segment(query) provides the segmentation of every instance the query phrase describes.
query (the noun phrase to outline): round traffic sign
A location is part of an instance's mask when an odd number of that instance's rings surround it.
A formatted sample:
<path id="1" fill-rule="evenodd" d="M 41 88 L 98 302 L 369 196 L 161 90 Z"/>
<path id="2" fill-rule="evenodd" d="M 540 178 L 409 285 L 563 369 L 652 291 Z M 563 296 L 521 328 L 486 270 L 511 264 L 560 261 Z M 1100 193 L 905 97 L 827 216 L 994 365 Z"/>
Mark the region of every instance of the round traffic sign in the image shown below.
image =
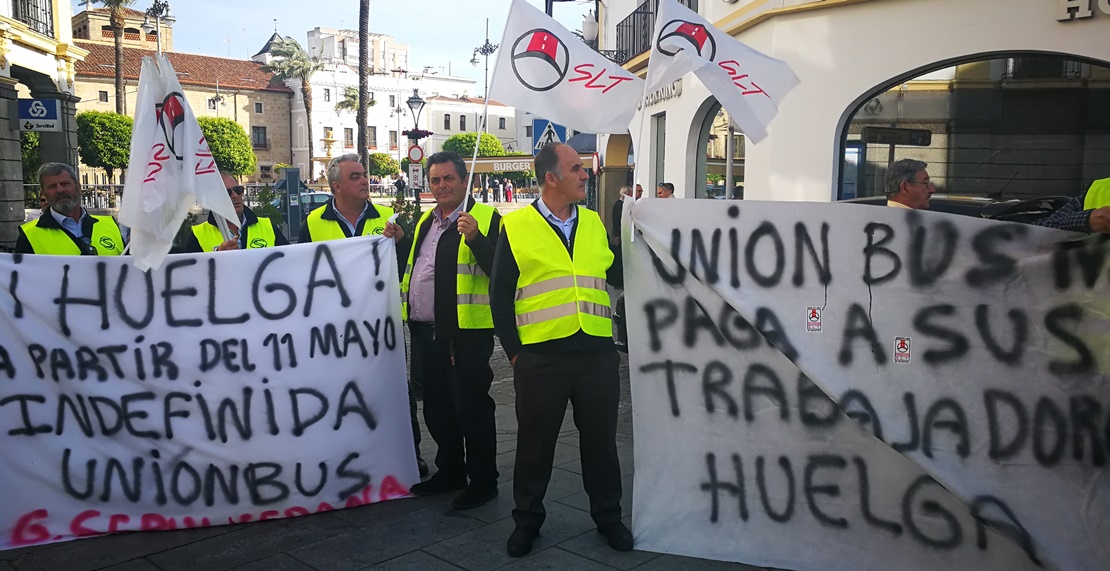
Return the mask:
<path id="1" fill-rule="evenodd" d="M 410 161 L 415 162 L 419 162 L 423 160 L 424 156 L 424 152 L 422 148 L 418 145 L 411 145 L 408 151 L 408 157 Z"/>

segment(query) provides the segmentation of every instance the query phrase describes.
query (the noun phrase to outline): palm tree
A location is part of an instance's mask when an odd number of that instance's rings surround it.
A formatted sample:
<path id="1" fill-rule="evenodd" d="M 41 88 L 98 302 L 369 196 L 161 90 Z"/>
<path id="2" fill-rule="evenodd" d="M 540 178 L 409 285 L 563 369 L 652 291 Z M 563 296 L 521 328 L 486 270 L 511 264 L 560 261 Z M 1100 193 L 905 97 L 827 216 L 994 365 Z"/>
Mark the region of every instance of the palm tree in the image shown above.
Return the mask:
<path id="1" fill-rule="evenodd" d="M 342 98 L 334 105 L 338 116 L 344 111 L 351 112 L 358 112 L 360 107 L 359 102 L 360 100 L 358 87 L 348 86 L 344 88 Z M 373 106 L 377 103 L 373 98 L 367 102 L 367 107 Z"/>
<path id="2" fill-rule="evenodd" d="M 260 68 L 265 72 L 272 73 L 281 81 L 293 79 L 299 80 L 301 84 L 301 92 L 305 108 L 308 139 L 308 162 L 311 174 L 315 177 L 315 170 L 312 164 L 314 153 L 314 147 L 312 133 L 312 98 L 310 81 L 314 73 L 322 69 L 324 65 L 315 57 L 311 57 L 295 39 L 286 38 L 274 43 L 271 47 L 272 62 Z"/>
<path id="3" fill-rule="evenodd" d="M 359 19 L 359 73 L 358 102 L 368 102 L 368 57 L 370 0 L 360 0 Z M 357 108 L 356 123 L 358 132 L 357 139 L 360 158 L 364 167 L 368 167 L 367 137 L 367 118 L 366 105 L 359 104 Z"/>
<path id="4" fill-rule="evenodd" d="M 128 8 L 136 0 L 96 0 L 101 5 L 108 8 L 114 38 L 115 56 L 115 89 L 116 113 L 124 115 L 124 99 L 125 95 L 123 81 L 123 42 L 125 15 Z"/>

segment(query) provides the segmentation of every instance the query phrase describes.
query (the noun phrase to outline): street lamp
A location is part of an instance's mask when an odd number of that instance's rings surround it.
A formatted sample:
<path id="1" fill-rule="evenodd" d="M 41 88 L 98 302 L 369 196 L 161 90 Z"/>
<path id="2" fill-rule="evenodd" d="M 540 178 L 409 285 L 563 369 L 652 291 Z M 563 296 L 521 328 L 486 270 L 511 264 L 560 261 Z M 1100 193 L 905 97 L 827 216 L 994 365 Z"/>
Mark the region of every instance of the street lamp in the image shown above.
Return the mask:
<path id="1" fill-rule="evenodd" d="M 163 21 L 169 26 L 172 26 L 176 20 L 171 14 L 170 7 L 168 0 L 153 0 L 153 4 L 145 12 L 144 22 L 141 27 L 148 34 L 155 31 L 156 37 L 157 53 L 161 56 L 162 50 L 160 26 Z M 154 24 L 150 24 L 153 17 Z"/>
<path id="2" fill-rule="evenodd" d="M 485 60 L 485 89 L 483 93 L 483 98 L 488 98 L 488 57 L 493 54 L 500 46 L 490 43 L 489 38 L 489 20 L 487 17 L 486 22 L 486 35 L 484 44 L 474 49 L 474 53 L 470 63 L 476 68 L 479 62 L 478 57 L 479 54 L 483 55 Z"/>
<path id="3" fill-rule="evenodd" d="M 419 126 L 418 124 L 420 113 L 427 102 L 419 96 L 418 89 L 414 89 L 414 92 L 412 96 L 406 100 L 406 102 L 412 114 L 414 121 L 414 129 L 419 131 Z"/>

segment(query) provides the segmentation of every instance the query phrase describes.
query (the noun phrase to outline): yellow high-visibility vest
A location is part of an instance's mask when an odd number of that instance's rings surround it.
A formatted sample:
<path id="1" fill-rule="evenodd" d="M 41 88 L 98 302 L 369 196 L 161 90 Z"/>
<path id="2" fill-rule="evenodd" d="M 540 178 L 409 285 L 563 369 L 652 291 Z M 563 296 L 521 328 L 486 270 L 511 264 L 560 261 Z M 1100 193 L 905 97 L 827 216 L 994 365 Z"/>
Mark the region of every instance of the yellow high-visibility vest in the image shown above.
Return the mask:
<path id="1" fill-rule="evenodd" d="M 321 217 L 326 210 L 327 204 L 313 210 L 306 219 L 312 243 L 347 238 L 340 226 L 341 222 L 337 220 L 326 220 Z M 375 218 L 366 218 L 363 227 L 362 235 L 382 235 L 389 218 L 394 214 L 394 210 L 388 207 L 368 203 L 368 208 L 376 208 L 379 215 Z"/>
<path id="2" fill-rule="evenodd" d="M 457 258 L 456 293 L 457 314 L 460 329 L 493 329 L 492 313 L 489 304 L 489 278 L 479 266 L 476 257 L 464 239 L 460 237 L 460 242 Z M 433 213 L 434 208 L 423 215 L 417 225 L 401 285 L 402 307 L 402 319 L 409 320 L 409 292 L 416 251 L 421 229 Z M 475 203 L 469 213 L 477 220 L 479 233 L 488 237 L 494 209 L 486 204 Z"/>
<path id="3" fill-rule="evenodd" d="M 81 255 L 82 251 L 73 241 L 67 232 L 60 228 L 46 228 L 38 226 L 40 220 L 36 219 L 22 225 L 21 227 L 35 254 L 46 255 Z M 112 217 L 86 214 L 97 221 L 92 226 L 90 244 L 100 256 L 111 256 L 123 254 L 124 244 L 120 228 Z M 44 212 L 42 216 L 51 216 L 50 212 Z"/>
<path id="4" fill-rule="evenodd" d="M 508 236 L 514 258 L 520 271 L 515 296 L 516 325 L 522 344 L 529 345 L 568 337 L 581 330 L 590 335 L 609 338 L 612 334 L 610 300 L 606 285 L 606 271 L 613 263 L 614 257 L 608 246 L 606 231 L 597 212 L 581 207 L 577 209 L 578 220 L 573 245 L 573 257 L 537 208 L 528 205 L 503 217 L 503 230 Z"/>
<path id="5" fill-rule="evenodd" d="M 267 218 L 257 218 L 257 222 L 243 228 L 247 233 L 245 244 L 247 249 L 274 247 L 276 236 L 271 221 Z M 224 241 L 222 235 L 218 228 L 213 224 L 206 222 L 192 227 L 193 233 L 196 237 L 202 251 L 215 251 Z"/>
<path id="6" fill-rule="evenodd" d="M 1093 182 L 1086 195 L 1084 202 L 1084 210 L 1094 210 L 1103 207 L 1110 206 L 1110 178 L 1105 178 Z"/>

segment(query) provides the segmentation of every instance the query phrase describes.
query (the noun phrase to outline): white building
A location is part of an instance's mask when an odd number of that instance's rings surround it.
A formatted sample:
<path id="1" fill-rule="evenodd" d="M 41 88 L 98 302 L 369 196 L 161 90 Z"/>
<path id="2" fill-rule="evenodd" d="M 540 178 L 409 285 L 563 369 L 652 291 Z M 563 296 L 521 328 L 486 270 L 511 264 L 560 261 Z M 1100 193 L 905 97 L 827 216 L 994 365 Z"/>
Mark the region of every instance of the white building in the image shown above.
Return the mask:
<path id="1" fill-rule="evenodd" d="M 1110 176 L 1110 138 L 1105 110 L 1110 103 L 1110 7 L 1097 0 L 852 0 L 740 0 L 736 2 L 680 0 L 728 34 L 765 53 L 788 62 L 802 82 L 783 101 L 764 142 L 744 145 L 743 158 L 735 162 L 736 179 L 744 182 L 744 198 L 825 201 L 882 192 L 877 183 L 890 159 L 917 158 L 930 163 L 929 173 L 942 192 L 1027 196 L 1039 193 L 1077 194 L 1094 178 Z M 630 177 L 632 154 L 638 181 L 647 189 L 664 180 L 675 183 L 680 197 L 702 197 L 716 166 L 707 157 L 717 142 L 710 139 L 721 106 L 697 79 L 688 74 L 680 89 L 650 97 L 642 134 L 634 143 L 631 135 L 611 135 L 603 141 L 604 168 L 602 186 L 609 204 Z M 601 16 L 601 48 L 623 52 L 623 68 L 643 74 L 648 66 L 654 17 L 651 0 L 608 0 Z M 918 129 L 932 134 L 928 145 L 881 144 L 865 135 L 868 125 Z"/>
<path id="2" fill-rule="evenodd" d="M 440 150 L 444 141 L 454 135 L 467 132 L 476 132 L 480 129 L 485 103 L 484 99 L 477 97 L 442 95 L 433 92 L 430 97 L 425 97 L 427 103 L 422 113 L 426 119 L 427 129 L 433 131 L 434 135 L 423 141 L 422 146 L 429 155 Z M 516 150 L 519 144 L 517 140 L 516 110 L 491 99 L 488 108 L 488 127 L 485 131 L 497 137 L 508 152 Z"/>
<path id="3" fill-rule="evenodd" d="M 367 146 L 370 151 L 394 154 L 399 160 L 406 155 L 407 141 L 402 133 L 414 127 L 414 119 L 406 101 L 416 93 L 427 102 L 419 115 L 419 127 L 436 134 L 421 142 L 426 154 L 434 153 L 449 136 L 459 133 L 477 131 L 485 100 L 471 96 L 477 91 L 475 80 L 441 74 L 428 67 L 418 73 L 408 71 L 409 47 L 381 34 L 371 34 L 370 54 L 369 100 L 375 102 L 367 108 Z M 324 64 L 324 69 L 314 74 L 311 85 L 312 101 L 312 133 L 315 159 L 311 172 L 308 168 L 308 133 L 303 99 L 298 81 L 291 80 L 286 83 L 295 93 L 291 114 L 294 165 L 300 168 L 305 178 L 323 179 L 327 157 L 357 152 L 356 112 L 352 111 L 336 111 L 336 104 L 342 101 L 348 88 L 358 89 L 358 32 L 317 27 L 309 32 L 306 50 Z M 498 137 L 506 147 L 518 148 L 516 110 L 496 102 L 490 102 L 490 133 Z M 270 43 L 253 59 L 266 63 L 270 58 Z"/>

